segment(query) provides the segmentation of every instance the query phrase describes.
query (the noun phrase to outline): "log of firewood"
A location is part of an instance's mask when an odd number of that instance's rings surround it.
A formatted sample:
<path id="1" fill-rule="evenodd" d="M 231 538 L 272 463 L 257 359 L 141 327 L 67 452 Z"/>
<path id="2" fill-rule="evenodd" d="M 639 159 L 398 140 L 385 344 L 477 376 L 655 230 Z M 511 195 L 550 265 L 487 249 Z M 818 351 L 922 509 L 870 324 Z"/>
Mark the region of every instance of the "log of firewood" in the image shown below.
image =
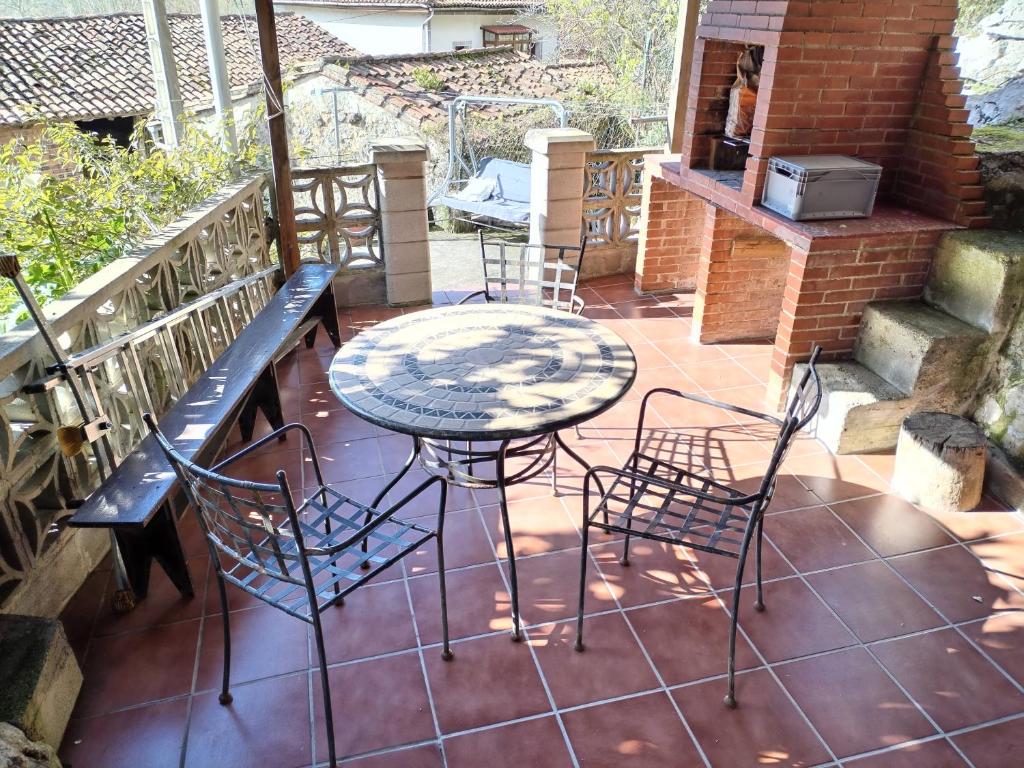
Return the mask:
<path id="1" fill-rule="evenodd" d="M 893 484 L 898 493 L 911 502 L 925 509 L 937 511 L 967 511 L 977 506 L 981 499 L 987 450 L 987 438 L 976 425 L 963 417 L 937 412 L 922 412 L 911 415 L 903 422 L 897 445 Z"/>

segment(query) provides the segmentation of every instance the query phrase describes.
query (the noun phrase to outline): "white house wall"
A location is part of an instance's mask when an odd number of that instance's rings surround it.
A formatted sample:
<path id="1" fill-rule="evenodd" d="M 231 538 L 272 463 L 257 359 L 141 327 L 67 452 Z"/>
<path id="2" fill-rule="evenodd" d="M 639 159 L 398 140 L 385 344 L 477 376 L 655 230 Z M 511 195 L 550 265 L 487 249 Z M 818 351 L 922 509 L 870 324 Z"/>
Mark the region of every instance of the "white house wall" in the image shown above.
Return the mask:
<path id="1" fill-rule="evenodd" d="M 302 14 L 335 36 L 363 53 L 374 55 L 382 55 L 404 53 L 417 53 L 423 51 L 423 24 L 427 17 L 426 10 L 405 11 L 362 9 L 344 9 L 305 5 L 301 3 L 275 3 L 275 8 Z"/>
<path id="2" fill-rule="evenodd" d="M 419 53 L 424 51 L 423 23 L 428 18 L 424 10 L 409 11 L 335 8 L 296 3 L 278 3 L 274 5 L 284 11 L 300 13 L 361 52 L 373 55 Z M 548 60 L 555 58 L 558 49 L 554 27 L 544 19 L 538 17 L 520 18 L 515 14 L 437 13 L 429 21 L 430 52 L 452 51 L 457 44 L 477 48 L 483 45 L 481 26 L 523 23 L 537 31 L 541 58 Z"/>

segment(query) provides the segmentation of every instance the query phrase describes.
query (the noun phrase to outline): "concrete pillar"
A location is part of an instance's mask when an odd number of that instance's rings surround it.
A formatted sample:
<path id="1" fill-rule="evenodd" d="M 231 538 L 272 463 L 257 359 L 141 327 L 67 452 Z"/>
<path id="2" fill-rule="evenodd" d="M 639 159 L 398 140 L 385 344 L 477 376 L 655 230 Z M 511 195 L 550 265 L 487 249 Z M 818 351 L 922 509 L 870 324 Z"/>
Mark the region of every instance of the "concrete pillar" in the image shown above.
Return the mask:
<path id="1" fill-rule="evenodd" d="M 381 241 L 383 246 L 386 275 L 387 300 L 390 305 L 399 306 L 431 303 L 432 297 L 426 199 L 427 195 L 425 179 L 428 150 L 425 144 L 413 138 L 391 138 L 378 140 L 370 145 L 371 160 L 377 167 L 382 223 Z"/>
<path id="2" fill-rule="evenodd" d="M 530 242 L 557 245 L 578 245 L 582 229 L 584 172 L 587 153 L 593 151 L 596 145 L 592 135 L 581 130 L 569 128 L 535 129 L 526 132 L 525 145 L 532 150 L 531 179 Z"/>

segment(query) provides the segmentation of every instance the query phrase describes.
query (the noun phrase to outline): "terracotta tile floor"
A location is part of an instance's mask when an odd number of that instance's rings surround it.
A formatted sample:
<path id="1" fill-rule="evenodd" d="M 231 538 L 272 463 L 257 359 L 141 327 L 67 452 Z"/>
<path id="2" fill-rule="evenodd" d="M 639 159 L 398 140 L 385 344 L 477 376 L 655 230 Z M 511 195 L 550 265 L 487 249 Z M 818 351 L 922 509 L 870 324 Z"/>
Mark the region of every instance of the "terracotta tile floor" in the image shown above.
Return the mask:
<path id="1" fill-rule="evenodd" d="M 737 658 L 739 709 L 722 707 L 732 561 L 636 541 L 630 567 L 619 566 L 616 539 L 598 534 L 591 546 L 586 654 L 572 651 L 581 505 L 579 469 L 564 460 L 558 497 L 543 480 L 513 489 L 511 508 L 528 642 L 511 643 L 504 542 L 493 493 L 457 491 L 449 495 L 447 537 L 454 663 L 441 662 L 434 552 L 418 552 L 325 617 L 339 748 L 351 768 L 552 766 L 684 768 L 688 766 L 1007 766 L 1018 762 L 1024 722 L 1024 518 L 987 499 L 976 514 L 930 516 L 885 493 L 891 460 L 883 456 L 834 458 L 810 438 L 801 440 L 787 461 L 766 526 L 766 613 L 756 614 L 745 596 Z M 325 736 L 311 638 L 305 626 L 234 592 L 234 704 L 221 708 L 216 700 L 221 648 L 221 622 L 208 555 L 190 516 L 181 525 L 198 593 L 184 601 L 157 572 L 149 598 L 129 617 L 110 616 L 108 573 L 94 574 L 64 615 L 85 672 L 85 685 L 61 754 L 75 768 L 187 766 L 302 768 L 325 761 Z M 629 453 L 640 394 L 656 384 L 680 387 L 757 407 L 769 364 L 766 344 L 698 346 L 688 341 L 692 296 L 637 300 L 621 277 L 587 285 L 588 313 L 645 351 L 639 382 L 623 403 L 568 437 L 590 462 L 617 463 Z M 367 500 L 402 464 L 409 441 L 366 424 L 342 409 L 325 385 L 330 349 L 296 352 L 281 365 L 287 416 L 310 424 L 336 487 Z M 755 482 L 771 451 L 764 431 L 670 399 L 656 404 L 650 418 L 652 444 L 736 484 Z M 308 465 L 300 449 L 290 446 L 247 463 L 253 476 L 285 467 L 292 477 Z M 400 311 L 363 307 L 342 315 L 350 333 Z M 455 297 L 438 291 L 438 304 Z M 433 513 L 426 502 L 414 514 Z"/>

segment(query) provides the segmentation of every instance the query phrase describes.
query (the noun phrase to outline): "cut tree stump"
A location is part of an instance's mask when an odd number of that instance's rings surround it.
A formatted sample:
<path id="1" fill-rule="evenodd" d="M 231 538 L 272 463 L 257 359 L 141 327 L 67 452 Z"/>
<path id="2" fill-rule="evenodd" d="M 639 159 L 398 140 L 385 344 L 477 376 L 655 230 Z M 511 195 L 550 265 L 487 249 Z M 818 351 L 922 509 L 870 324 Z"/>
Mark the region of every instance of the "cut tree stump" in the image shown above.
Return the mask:
<path id="1" fill-rule="evenodd" d="M 981 500 L 987 450 L 987 439 L 978 427 L 967 419 L 950 414 L 935 412 L 921 412 L 904 419 L 897 444 L 893 482 L 894 488 L 907 500 L 923 508 L 936 511 L 965 511 L 975 508 Z"/>

